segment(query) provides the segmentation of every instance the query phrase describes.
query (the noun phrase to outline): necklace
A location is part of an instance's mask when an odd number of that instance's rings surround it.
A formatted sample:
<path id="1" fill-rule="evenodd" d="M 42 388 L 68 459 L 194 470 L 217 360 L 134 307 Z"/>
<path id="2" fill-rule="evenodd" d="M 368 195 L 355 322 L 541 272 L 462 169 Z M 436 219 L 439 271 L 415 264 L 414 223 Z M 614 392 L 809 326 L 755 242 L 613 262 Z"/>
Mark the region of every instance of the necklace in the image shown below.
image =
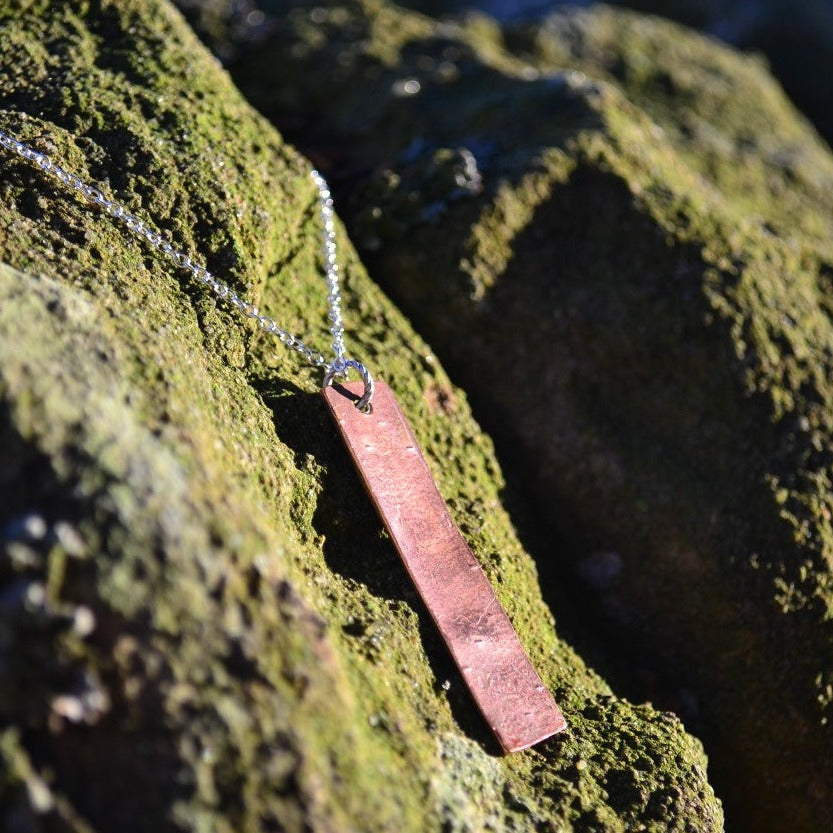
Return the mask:
<path id="1" fill-rule="evenodd" d="M 0 144 L 96 205 L 133 234 L 141 238 L 262 329 L 324 371 L 323 395 L 349 452 L 371 498 L 422 599 L 435 622 L 476 703 L 505 752 L 527 748 L 566 728 L 560 709 L 534 669 L 482 569 L 451 518 L 407 420 L 387 384 L 376 382 L 364 364 L 346 355 L 332 197 L 326 181 L 316 169 L 310 172 L 317 189 L 322 227 L 323 256 L 333 356 L 330 360 L 284 329 L 184 252 L 175 248 L 167 238 L 96 187 L 55 163 L 50 158 L 0 129 Z M 361 382 L 346 382 L 349 370 L 357 371 Z"/>

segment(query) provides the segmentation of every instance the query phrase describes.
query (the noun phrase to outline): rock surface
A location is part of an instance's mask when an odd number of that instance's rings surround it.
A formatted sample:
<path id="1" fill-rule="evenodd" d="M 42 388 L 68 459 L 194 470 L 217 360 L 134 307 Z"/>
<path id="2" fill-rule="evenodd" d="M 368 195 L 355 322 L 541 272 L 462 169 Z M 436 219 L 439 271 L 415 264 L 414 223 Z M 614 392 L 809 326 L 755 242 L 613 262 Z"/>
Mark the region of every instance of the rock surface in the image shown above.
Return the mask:
<path id="1" fill-rule="evenodd" d="M 394 295 L 468 392 L 479 418 L 496 439 L 510 478 L 537 496 L 539 531 L 557 542 L 536 552 L 545 592 L 567 562 L 588 599 L 585 634 L 606 621 L 608 655 L 621 654 L 627 667 L 602 659 L 627 689 L 674 706 L 704 739 L 733 830 L 810 831 L 833 829 L 833 537 L 830 465 L 833 455 L 833 158 L 758 61 L 659 19 L 598 7 L 555 14 L 542 25 L 500 25 L 482 16 L 438 22 L 378 0 L 352 3 L 263 3 L 262 48 L 240 54 L 231 71 L 249 98 L 334 177 L 353 238 L 364 251 L 373 275 Z M 206 38 L 226 43 L 228 32 L 218 25 Z"/>
<path id="2" fill-rule="evenodd" d="M 790 0 L 747 0 L 742 3 L 726 3 L 721 0 L 633 0 L 624 5 L 654 14 L 661 14 L 720 38 L 738 48 L 764 54 L 772 71 L 792 100 L 810 118 L 829 144 L 833 146 L 833 114 L 829 105 L 833 91 L 833 4 L 823 0 L 795 3 Z"/>
<path id="3" fill-rule="evenodd" d="M 613 4 L 655 15 L 661 15 L 718 38 L 738 49 L 763 54 L 775 76 L 793 101 L 811 120 L 829 144 L 833 144 L 833 114 L 829 105 L 833 90 L 833 5 L 827 0 L 807 0 L 798 4 L 792 0 L 746 0 L 729 3 L 723 0 L 613 0 Z M 474 9 L 506 21 L 537 20 L 559 7 L 588 6 L 589 2 L 572 2 L 560 0 L 404 0 L 400 5 L 431 15 L 446 15 Z"/>
<path id="4" fill-rule="evenodd" d="M 673 715 L 622 700 L 557 636 L 530 560 L 501 501 L 510 498 L 489 440 L 472 420 L 467 401 L 402 315 L 370 281 L 342 233 L 349 346 L 391 379 L 457 519 L 570 723 L 570 731 L 540 748 L 505 758 L 497 755 L 357 482 L 318 396 L 319 377 L 93 207 L 27 162 L 3 151 L 0 167 L 0 507 L 0 828 L 10 831 L 475 831 L 719 831 L 722 811 L 706 779 L 703 750 Z M 316 202 L 308 165 L 242 98 L 172 7 L 156 0 L 86 3 L 11 0 L 0 11 L 0 128 L 13 132 L 148 218 L 284 325 L 322 346 L 327 343 Z"/>

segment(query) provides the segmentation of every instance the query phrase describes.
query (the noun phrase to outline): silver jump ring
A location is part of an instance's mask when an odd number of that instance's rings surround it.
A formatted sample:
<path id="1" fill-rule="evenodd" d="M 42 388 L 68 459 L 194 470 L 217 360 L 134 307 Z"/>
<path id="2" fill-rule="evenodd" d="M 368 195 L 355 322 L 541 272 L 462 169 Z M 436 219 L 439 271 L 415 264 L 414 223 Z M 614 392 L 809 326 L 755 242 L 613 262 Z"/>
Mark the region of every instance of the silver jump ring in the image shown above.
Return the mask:
<path id="1" fill-rule="evenodd" d="M 358 372 L 364 384 L 364 390 L 362 395 L 355 404 L 356 408 L 364 413 L 369 413 L 371 408 L 371 401 L 374 390 L 374 381 L 368 369 L 358 360 L 340 358 L 329 365 L 322 386 L 327 387 L 337 378 L 346 378 L 348 368 L 352 368 Z"/>

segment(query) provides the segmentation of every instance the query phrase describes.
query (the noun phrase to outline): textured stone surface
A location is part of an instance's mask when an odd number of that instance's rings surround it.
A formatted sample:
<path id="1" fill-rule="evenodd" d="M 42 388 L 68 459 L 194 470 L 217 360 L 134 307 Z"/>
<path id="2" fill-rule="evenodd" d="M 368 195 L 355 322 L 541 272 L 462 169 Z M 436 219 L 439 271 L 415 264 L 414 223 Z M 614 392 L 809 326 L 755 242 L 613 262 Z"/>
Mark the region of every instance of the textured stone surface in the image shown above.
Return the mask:
<path id="1" fill-rule="evenodd" d="M 636 0 L 623 5 L 655 14 L 661 14 L 702 30 L 739 48 L 763 54 L 776 77 L 794 102 L 810 118 L 829 144 L 833 144 L 833 116 L 829 105 L 833 90 L 833 5 L 827 0 L 809 0 L 800 4 L 787 0 L 748 0 L 742 3 L 726 3 L 719 0 Z"/>
<path id="2" fill-rule="evenodd" d="M 719 831 L 722 811 L 706 779 L 703 750 L 674 716 L 618 698 L 557 635 L 531 560 L 522 548 L 502 501 L 523 502 L 504 481 L 489 440 L 429 349 L 367 276 L 342 234 L 350 346 L 388 378 L 412 423 L 454 516 L 494 584 L 533 660 L 571 721 L 569 733 L 538 749 L 505 758 L 497 754 L 365 497 L 318 394 L 319 377 L 86 204 L 22 160 L 3 154 L 0 160 L 0 307 L 0 722 L 0 829 L 12 831 L 475 831 Z M 248 106 L 171 6 L 152 0 L 50 3 L 14 1 L 0 9 L 0 123 L 151 218 L 248 297 L 322 348 L 327 342 L 315 196 L 305 161 Z"/>
<path id="3" fill-rule="evenodd" d="M 792 100 L 813 122 L 829 144 L 833 143 L 833 114 L 829 105 L 833 91 L 833 7 L 829 0 L 805 0 L 799 4 L 791 0 L 744 0 L 740 3 L 721 0 L 624 0 L 612 3 L 650 14 L 664 16 L 718 38 L 738 49 L 754 52 L 764 56 L 771 69 Z M 590 6 L 590 2 L 573 2 L 557 0 L 407 0 L 400 5 L 432 15 L 446 15 L 474 9 L 507 21 L 537 20 L 559 7 Z M 237 32 L 242 35 L 244 27 L 238 27 Z"/>
<path id="4" fill-rule="evenodd" d="M 833 697 L 833 499 L 829 469 L 833 453 L 833 331 L 830 300 L 833 269 L 833 159 L 758 61 L 661 20 L 600 8 L 555 14 L 544 24 L 499 26 L 484 16 L 440 22 L 371 0 L 364 3 L 263 3 L 264 47 L 241 56 L 231 71 L 250 99 L 335 178 L 352 233 L 373 271 L 432 342 L 496 439 L 511 479 L 537 495 L 539 529 L 556 543 L 537 548 L 544 586 L 569 562 L 585 595 L 577 632 L 588 634 L 605 622 L 606 650 L 600 661 L 628 690 L 674 706 L 707 742 L 713 775 L 736 830 L 814 831 L 833 827 L 833 760 L 830 756 Z"/>

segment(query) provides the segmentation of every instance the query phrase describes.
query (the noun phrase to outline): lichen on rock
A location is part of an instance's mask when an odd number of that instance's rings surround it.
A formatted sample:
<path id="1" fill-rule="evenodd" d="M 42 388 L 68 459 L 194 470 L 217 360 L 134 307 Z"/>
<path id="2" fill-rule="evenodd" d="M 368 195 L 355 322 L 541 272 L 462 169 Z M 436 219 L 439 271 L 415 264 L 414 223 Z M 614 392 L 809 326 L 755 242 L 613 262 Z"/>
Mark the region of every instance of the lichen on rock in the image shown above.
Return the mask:
<path id="1" fill-rule="evenodd" d="M 357 481 L 317 393 L 318 376 L 90 205 L 24 160 L 4 152 L 0 172 L 0 436 L 3 444 L 0 602 L 0 818 L 5 828 L 84 831 L 413 830 L 721 830 L 722 812 L 706 777 L 703 749 L 674 716 L 620 699 L 559 636 L 538 588 L 537 573 L 502 502 L 506 486 L 490 440 L 475 423 L 464 392 L 453 385 L 429 348 L 369 277 L 340 229 L 350 350 L 384 371 L 411 420 L 442 491 L 539 670 L 564 707 L 571 730 L 534 751 L 499 757 Z M 309 165 L 242 97 L 171 6 L 159 0 L 56 4 L 14 1 L 0 10 L 0 126 L 114 195 L 294 332 L 326 345 L 326 295 L 317 261 L 319 228 Z M 468 156 L 451 151 L 427 168 L 462 188 L 473 179 Z"/>

